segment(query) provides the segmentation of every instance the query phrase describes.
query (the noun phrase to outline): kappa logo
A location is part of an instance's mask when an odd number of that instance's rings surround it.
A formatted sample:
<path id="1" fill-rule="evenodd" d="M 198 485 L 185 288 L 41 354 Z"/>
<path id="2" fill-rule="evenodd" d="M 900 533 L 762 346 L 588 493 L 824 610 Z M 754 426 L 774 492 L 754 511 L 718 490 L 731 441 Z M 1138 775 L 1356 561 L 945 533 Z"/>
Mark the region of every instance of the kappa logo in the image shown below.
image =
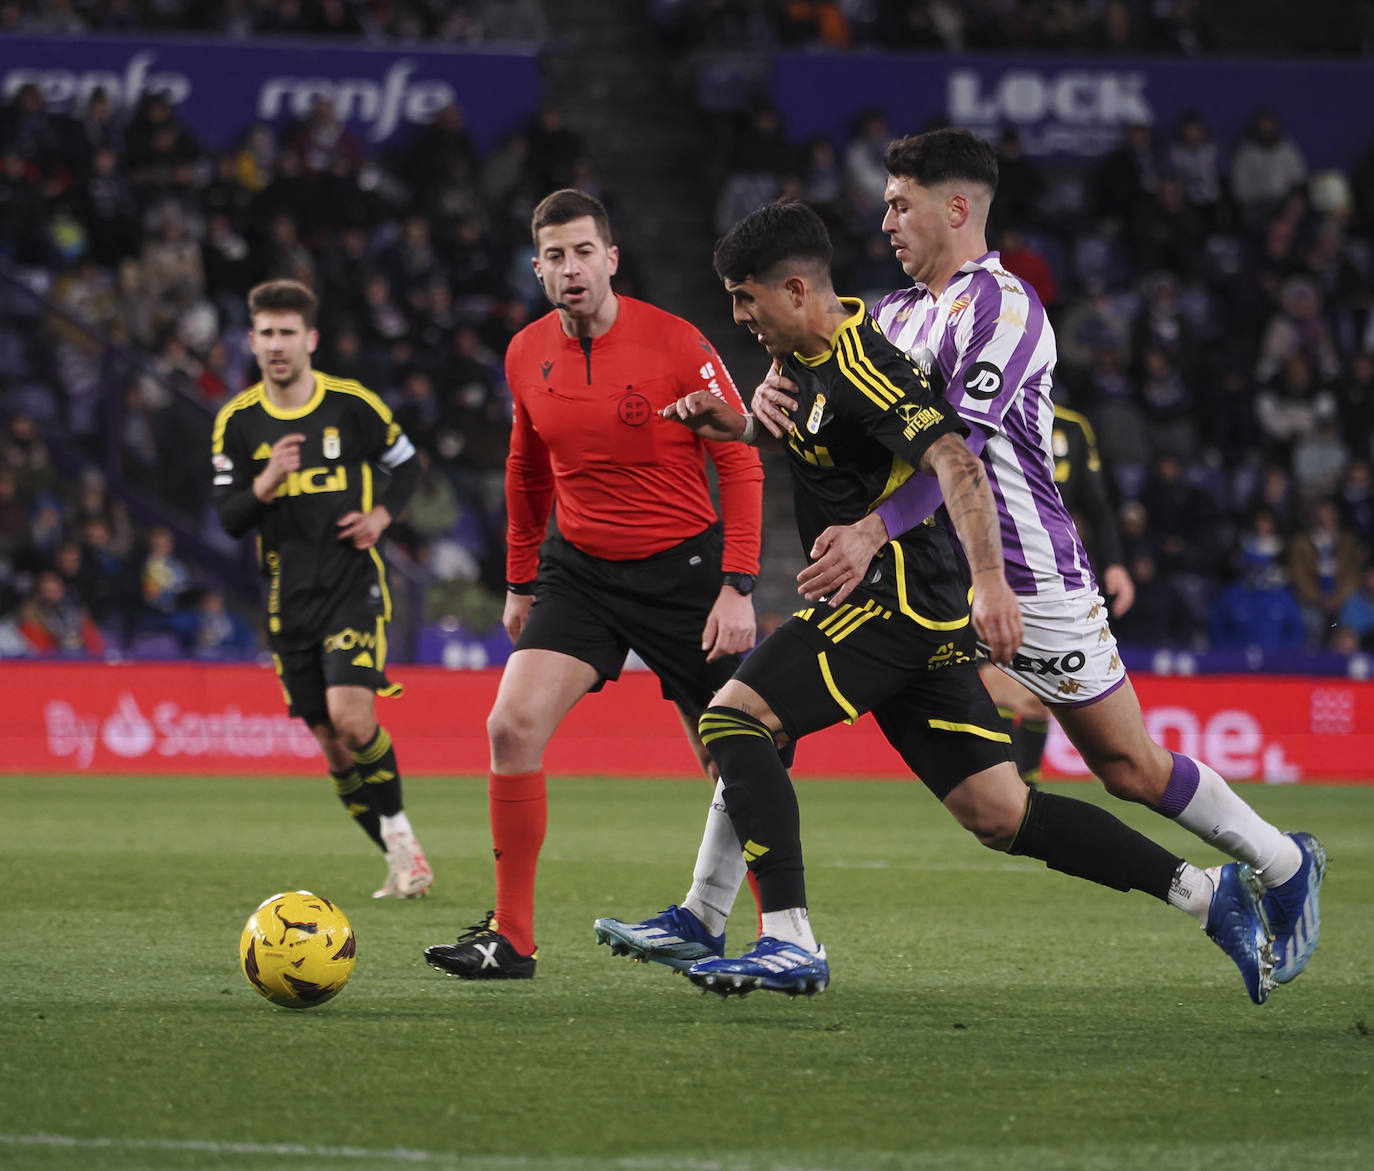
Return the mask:
<path id="1" fill-rule="evenodd" d="M 547 382 L 554 365 L 553 361 L 547 360 L 541 364 L 541 371 L 544 381 Z"/>
<path id="2" fill-rule="evenodd" d="M 1004 324 L 1014 328 L 1024 330 L 1026 322 L 1025 314 L 1012 307 L 1005 307 L 996 319 L 996 324 Z"/>
<path id="3" fill-rule="evenodd" d="M 1001 392 L 1003 385 L 1003 375 L 1000 368 L 990 362 L 977 362 L 968 368 L 962 380 L 964 390 L 972 399 L 989 400 L 995 398 Z"/>

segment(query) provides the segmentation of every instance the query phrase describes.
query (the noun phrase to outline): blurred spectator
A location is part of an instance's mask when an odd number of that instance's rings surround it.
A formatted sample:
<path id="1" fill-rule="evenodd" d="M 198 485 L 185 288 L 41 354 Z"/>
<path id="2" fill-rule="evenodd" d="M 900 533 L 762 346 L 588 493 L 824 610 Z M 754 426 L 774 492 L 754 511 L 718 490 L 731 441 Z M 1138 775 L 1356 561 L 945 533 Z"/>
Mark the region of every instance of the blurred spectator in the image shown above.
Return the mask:
<path id="1" fill-rule="evenodd" d="M 1210 646 L 1215 650 L 1240 650 L 1254 648 L 1266 651 L 1301 651 L 1306 646 L 1302 610 L 1296 598 L 1286 584 L 1281 570 L 1262 572 L 1252 570 L 1222 591 L 1213 604 L 1209 620 Z"/>
<path id="2" fill-rule="evenodd" d="M 1301 603 L 1312 646 L 1323 646 L 1337 613 L 1359 586 L 1362 557 L 1358 542 L 1350 531 L 1342 526 L 1337 508 L 1333 500 L 1321 497 L 1309 507 L 1309 522 L 1291 540 L 1289 550 L 1289 570 L 1294 592 Z"/>
<path id="3" fill-rule="evenodd" d="M 1031 286 L 1047 309 L 1053 309 L 1059 295 L 1058 280 L 1048 259 L 1035 240 L 1014 226 L 1003 229 L 997 245 L 1003 266 Z"/>
<path id="4" fill-rule="evenodd" d="M 1112 630 L 1119 642 L 1129 645 L 1187 647 L 1193 644 L 1193 625 L 1191 616 L 1183 597 L 1169 579 L 1160 577 L 1154 555 L 1142 549 L 1129 559 L 1127 566 L 1135 586 L 1134 602 L 1124 615 L 1113 615 L 1111 622 Z"/>
<path id="5" fill-rule="evenodd" d="M 1342 515 L 1342 523 L 1353 531 L 1367 551 L 1374 553 L 1374 472 L 1368 459 L 1355 458 L 1347 466 L 1336 496 Z"/>
<path id="6" fill-rule="evenodd" d="M 862 202 L 860 206 L 867 204 L 872 213 L 880 214 L 884 206 L 884 194 L 888 176 L 885 163 L 886 148 L 893 136 L 885 114 L 881 110 L 869 109 L 856 116 L 850 140 L 842 154 L 842 168 L 846 181 L 855 188 Z"/>
<path id="7" fill-rule="evenodd" d="M 199 145 L 176 115 L 171 105 L 163 95 L 155 92 L 144 98 L 129 125 L 125 141 L 125 163 L 140 202 L 145 206 L 159 197 L 181 198 L 188 196 L 196 177 L 195 169 L 202 156 Z"/>
<path id="8" fill-rule="evenodd" d="M 1341 365 L 1332 331 L 1322 312 L 1321 300 L 1316 284 L 1309 278 L 1295 275 L 1286 279 L 1280 289 L 1280 310 L 1267 322 L 1261 342 L 1260 353 L 1256 368 L 1256 379 L 1262 383 L 1270 381 L 1281 371 L 1290 355 L 1301 354 L 1319 382 L 1324 385 L 1340 375 Z"/>
<path id="9" fill-rule="evenodd" d="M 1259 390 L 1255 402 L 1255 411 L 1267 457 L 1288 464 L 1295 444 L 1314 431 L 1319 421 L 1335 417 L 1337 407 L 1334 394 L 1317 386 L 1311 365 L 1303 353 L 1295 351 L 1288 354 L 1277 377 Z"/>
<path id="10" fill-rule="evenodd" d="M 1314 428 L 1294 444 L 1292 464 L 1293 480 L 1296 491 L 1304 498 L 1333 495 L 1338 490 L 1346 467 L 1350 459 L 1350 452 L 1339 436 L 1334 418 L 1324 417 L 1318 419 Z"/>
<path id="11" fill-rule="evenodd" d="M 1182 115 L 1176 136 L 1167 149 L 1168 170 L 1179 182 L 1185 202 L 1197 212 L 1204 230 L 1211 231 L 1224 226 L 1221 219 L 1223 189 L 1218 149 L 1205 120 L 1199 111 L 1191 110 Z"/>
<path id="12" fill-rule="evenodd" d="M 1275 113 L 1267 108 L 1257 112 L 1232 158 L 1230 178 L 1231 193 L 1245 222 L 1252 227 L 1256 227 L 1275 211 L 1288 194 L 1305 182 L 1308 168 L 1302 151 L 1282 130 Z"/>
<path id="13" fill-rule="evenodd" d="M 138 627 L 147 632 L 168 632 L 174 635 L 183 650 L 190 650 L 195 622 L 188 605 L 193 584 L 189 567 L 176 551 L 174 534 L 167 526 L 157 525 L 148 531 L 147 550 L 141 562 L 139 576 L 142 613 Z"/>
<path id="14" fill-rule="evenodd" d="M 1102 219 L 1126 225 L 1132 224 L 1146 198 L 1157 190 L 1161 172 L 1161 164 L 1151 127 L 1141 122 L 1127 127 L 1122 143 L 1102 157 L 1092 170 L 1091 183 L 1096 213 Z"/>
<path id="15" fill-rule="evenodd" d="M 1046 194 L 1047 183 L 1041 166 L 1026 155 L 1020 133 L 1008 127 L 1000 136 L 998 148 L 998 180 L 996 197 L 990 210 L 989 235 L 995 239 L 1004 227 L 1035 228 L 1042 226 L 1041 201 Z"/>
<path id="16" fill-rule="evenodd" d="M 197 591 L 189 609 L 189 649 L 194 658 L 219 661 L 233 661 L 253 658 L 259 649 L 257 637 L 251 627 L 228 607 L 222 591 L 213 586 Z"/>
<path id="17" fill-rule="evenodd" d="M 1359 589 L 1351 594 L 1337 612 L 1336 619 L 1339 627 L 1351 632 L 1360 649 L 1374 652 L 1374 564 L 1364 568 Z"/>
<path id="18" fill-rule="evenodd" d="M 69 595 L 60 575 L 55 570 L 47 570 L 39 574 L 33 591 L 18 611 L 18 628 L 33 652 L 40 655 L 104 654 L 105 646 L 104 639 L 88 611 Z"/>

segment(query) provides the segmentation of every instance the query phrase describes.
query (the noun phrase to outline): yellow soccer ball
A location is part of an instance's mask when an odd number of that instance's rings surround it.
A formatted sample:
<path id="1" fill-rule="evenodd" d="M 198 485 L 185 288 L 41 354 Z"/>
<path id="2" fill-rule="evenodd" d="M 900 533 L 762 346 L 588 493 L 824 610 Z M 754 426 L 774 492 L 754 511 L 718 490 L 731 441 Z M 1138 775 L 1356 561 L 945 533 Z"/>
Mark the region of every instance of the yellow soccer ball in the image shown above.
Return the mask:
<path id="1" fill-rule="evenodd" d="M 274 1004 L 297 1009 L 310 1008 L 330 1000 L 343 989 L 355 967 L 356 945 L 354 933 L 345 914 L 327 899 L 303 890 L 273 895 L 260 904 L 247 921 L 240 938 L 240 962 L 247 979 L 259 993 Z"/>

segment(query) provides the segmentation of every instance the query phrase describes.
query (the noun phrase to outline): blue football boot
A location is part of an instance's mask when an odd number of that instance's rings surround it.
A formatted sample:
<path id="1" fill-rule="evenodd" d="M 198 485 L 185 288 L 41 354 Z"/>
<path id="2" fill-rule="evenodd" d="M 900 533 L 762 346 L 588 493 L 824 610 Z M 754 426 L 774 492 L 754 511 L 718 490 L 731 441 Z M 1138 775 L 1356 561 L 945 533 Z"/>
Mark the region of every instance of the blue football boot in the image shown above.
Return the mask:
<path id="1" fill-rule="evenodd" d="M 678 971 L 687 971 L 696 961 L 724 956 L 724 933 L 712 937 L 694 913 L 671 904 L 664 912 L 643 921 L 626 923 L 613 918 L 597 918 L 593 929 L 598 943 L 610 945 L 612 955 L 628 955 L 637 961 L 661 963 Z"/>
<path id="2" fill-rule="evenodd" d="M 727 998 L 732 995 L 743 996 L 756 989 L 780 992 L 793 996 L 803 994 L 810 996 L 825 989 L 830 979 L 824 946 L 814 954 L 799 945 L 769 936 L 761 936 L 750 952 L 733 959 L 722 958 L 705 960 L 690 966 L 688 977 L 694 985 Z"/>
<path id="3" fill-rule="evenodd" d="M 1230 863 L 1206 872 L 1216 885 L 1205 928 L 1206 934 L 1238 965 L 1251 999 L 1256 1004 L 1264 1003 L 1273 987 L 1274 957 L 1269 930 L 1259 901 L 1260 895 L 1255 888 L 1257 881 L 1250 867 L 1243 863 Z"/>
<path id="4" fill-rule="evenodd" d="M 1300 832 L 1289 835 L 1303 853 L 1303 863 L 1297 873 L 1284 883 L 1263 893 L 1262 907 L 1272 934 L 1275 959 L 1274 982 L 1289 983 L 1302 973 L 1318 944 L 1320 928 L 1319 895 L 1327 864 L 1327 853 L 1321 842 L 1309 833 Z"/>

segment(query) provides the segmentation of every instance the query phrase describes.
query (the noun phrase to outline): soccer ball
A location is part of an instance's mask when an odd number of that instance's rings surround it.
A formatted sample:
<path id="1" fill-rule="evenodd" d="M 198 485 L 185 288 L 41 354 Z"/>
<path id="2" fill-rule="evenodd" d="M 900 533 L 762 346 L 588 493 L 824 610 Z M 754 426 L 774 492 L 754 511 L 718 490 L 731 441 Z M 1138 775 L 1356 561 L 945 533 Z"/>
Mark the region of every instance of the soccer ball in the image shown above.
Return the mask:
<path id="1" fill-rule="evenodd" d="M 356 951 L 355 937 L 346 915 L 326 898 L 302 890 L 273 895 L 258 906 L 246 923 L 240 938 L 240 960 L 245 975 L 255 989 L 272 1003 L 296 1009 L 310 1008 L 328 1001 L 341 991 L 354 971 Z"/>

